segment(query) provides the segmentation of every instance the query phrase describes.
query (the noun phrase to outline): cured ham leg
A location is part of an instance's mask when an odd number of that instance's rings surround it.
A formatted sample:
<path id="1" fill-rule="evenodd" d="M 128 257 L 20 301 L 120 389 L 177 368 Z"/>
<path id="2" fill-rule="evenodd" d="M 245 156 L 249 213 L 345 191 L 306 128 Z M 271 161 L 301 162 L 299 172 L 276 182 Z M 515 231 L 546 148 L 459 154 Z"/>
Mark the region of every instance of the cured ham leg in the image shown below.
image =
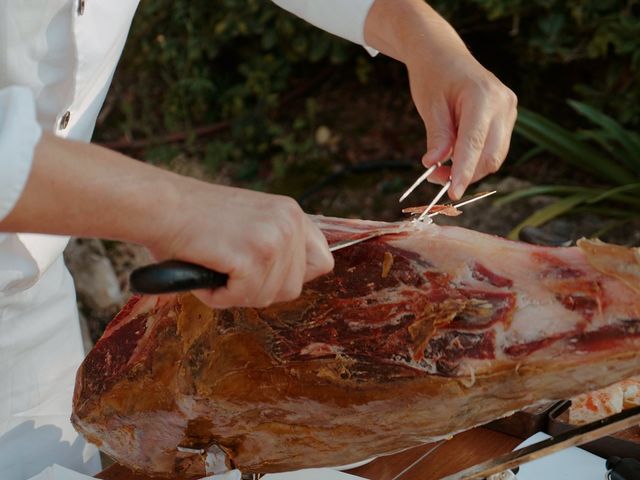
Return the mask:
<path id="1" fill-rule="evenodd" d="M 148 474 L 198 476 L 235 467 L 247 472 L 273 472 L 343 464 L 429 442 L 484 423 L 541 401 L 566 398 L 640 374 L 640 251 L 583 240 L 574 248 L 550 248 L 518 243 L 456 227 L 440 227 L 432 224 L 413 227 L 335 252 L 335 271 L 307 284 L 299 300 L 259 310 L 246 308 L 213 311 L 190 295 L 133 297 L 110 325 L 78 371 L 72 419 L 78 430 L 120 463 Z M 397 229 L 397 225 L 319 217 L 318 222 L 331 243 L 382 228 Z"/>

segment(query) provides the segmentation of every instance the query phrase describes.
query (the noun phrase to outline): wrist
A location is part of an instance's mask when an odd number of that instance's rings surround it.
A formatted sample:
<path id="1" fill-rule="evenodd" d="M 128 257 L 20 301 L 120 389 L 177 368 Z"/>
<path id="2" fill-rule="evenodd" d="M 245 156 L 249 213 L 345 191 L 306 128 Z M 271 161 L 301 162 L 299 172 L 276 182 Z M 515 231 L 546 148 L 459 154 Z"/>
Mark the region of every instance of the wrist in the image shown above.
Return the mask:
<path id="1" fill-rule="evenodd" d="M 182 230 L 187 213 L 186 198 L 189 191 L 194 191 L 186 183 L 196 181 L 156 167 L 148 167 L 152 170 L 148 176 L 140 178 L 138 182 L 139 187 L 135 193 L 135 197 L 126 203 L 134 209 L 126 233 L 126 240 L 143 245 L 153 251 L 157 251 L 159 245 L 165 245 Z"/>

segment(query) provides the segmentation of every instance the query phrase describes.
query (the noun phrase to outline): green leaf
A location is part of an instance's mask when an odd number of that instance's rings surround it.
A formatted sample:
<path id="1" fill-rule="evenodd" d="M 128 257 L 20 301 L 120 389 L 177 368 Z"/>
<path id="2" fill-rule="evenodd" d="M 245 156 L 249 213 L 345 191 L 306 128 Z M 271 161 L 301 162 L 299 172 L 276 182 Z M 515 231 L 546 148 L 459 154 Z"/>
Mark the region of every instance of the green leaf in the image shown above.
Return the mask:
<path id="1" fill-rule="evenodd" d="M 624 148 L 620 146 L 608 132 L 599 129 L 597 130 L 582 130 L 577 133 L 577 138 L 585 142 L 595 142 L 607 153 L 615 159 L 633 170 L 636 168 Z"/>
<path id="2" fill-rule="evenodd" d="M 622 146 L 626 154 L 626 158 L 618 158 L 618 160 L 623 161 L 630 167 L 640 173 L 640 139 L 634 136 L 632 132 L 626 130 L 615 120 L 596 109 L 583 103 L 573 100 L 567 102 L 579 113 L 598 125 Z"/>
<path id="3" fill-rule="evenodd" d="M 495 201 L 493 205 L 500 206 L 505 205 L 519 199 L 539 195 L 557 195 L 581 193 L 592 195 L 597 195 L 603 193 L 602 189 L 574 186 L 542 185 L 544 186 L 536 186 L 515 191 Z"/>
<path id="4" fill-rule="evenodd" d="M 636 190 L 640 190 L 640 183 L 635 183 L 633 184 L 623 185 L 609 190 L 602 193 L 593 198 L 589 199 L 587 203 L 593 204 L 609 198 L 619 196 L 618 194 L 625 192 Z M 640 201 L 640 198 L 637 200 Z"/>
<path id="5" fill-rule="evenodd" d="M 516 131 L 538 145 L 542 146 L 564 161 L 577 167 L 599 175 L 610 181 L 620 184 L 632 183 L 635 179 L 634 175 L 616 163 L 611 161 L 610 157 L 599 153 L 577 138 L 575 134 L 542 116 L 520 107 L 516 127 Z"/>
<path id="6" fill-rule="evenodd" d="M 331 40 L 327 37 L 322 37 L 317 40 L 311 44 L 309 55 L 309 59 L 313 62 L 319 61 L 325 58 L 329 52 L 331 45 Z"/>
<path id="7" fill-rule="evenodd" d="M 634 164 L 636 168 L 640 166 L 640 140 L 634 136 L 632 132 L 628 131 L 612 118 L 587 104 L 572 100 L 567 101 L 571 107 L 579 113 L 598 125 L 622 146 L 631 160 Z"/>
<path id="8" fill-rule="evenodd" d="M 517 240 L 520 231 L 527 226 L 532 226 L 536 227 L 542 225 L 551 220 L 568 212 L 587 200 L 592 195 L 589 193 L 577 193 L 563 198 L 535 212 L 517 226 L 509 233 L 508 238 L 513 240 Z"/>

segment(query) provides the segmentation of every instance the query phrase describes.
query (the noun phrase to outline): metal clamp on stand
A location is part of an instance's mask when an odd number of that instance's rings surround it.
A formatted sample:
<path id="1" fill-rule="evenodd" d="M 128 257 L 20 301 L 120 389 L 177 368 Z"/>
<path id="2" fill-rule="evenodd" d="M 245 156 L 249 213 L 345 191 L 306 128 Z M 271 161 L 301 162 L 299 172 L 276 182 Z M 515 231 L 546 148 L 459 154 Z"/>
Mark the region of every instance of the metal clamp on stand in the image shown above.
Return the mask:
<path id="1" fill-rule="evenodd" d="M 640 461 L 630 458 L 610 457 L 606 462 L 607 473 L 605 478 L 608 480 L 640 480 Z"/>

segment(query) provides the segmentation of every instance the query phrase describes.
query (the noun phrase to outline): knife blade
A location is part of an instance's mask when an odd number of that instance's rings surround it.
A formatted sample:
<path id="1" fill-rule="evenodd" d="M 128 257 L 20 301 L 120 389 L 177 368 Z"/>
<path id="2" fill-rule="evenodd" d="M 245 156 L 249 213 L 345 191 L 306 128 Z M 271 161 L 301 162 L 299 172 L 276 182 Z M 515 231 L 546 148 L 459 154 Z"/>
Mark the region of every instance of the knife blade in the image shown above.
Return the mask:
<path id="1" fill-rule="evenodd" d="M 640 424 L 640 405 L 600 420 L 579 427 L 543 441 L 506 454 L 448 476 L 441 480 L 482 479 L 497 474 L 570 447 L 581 445 L 627 428 Z"/>
<path id="2" fill-rule="evenodd" d="M 397 224 L 398 226 L 384 228 L 373 231 L 363 236 L 344 240 L 333 243 L 329 245 L 329 251 L 332 252 L 358 244 L 378 237 L 405 232 L 412 228 L 412 224 L 408 222 Z"/>

